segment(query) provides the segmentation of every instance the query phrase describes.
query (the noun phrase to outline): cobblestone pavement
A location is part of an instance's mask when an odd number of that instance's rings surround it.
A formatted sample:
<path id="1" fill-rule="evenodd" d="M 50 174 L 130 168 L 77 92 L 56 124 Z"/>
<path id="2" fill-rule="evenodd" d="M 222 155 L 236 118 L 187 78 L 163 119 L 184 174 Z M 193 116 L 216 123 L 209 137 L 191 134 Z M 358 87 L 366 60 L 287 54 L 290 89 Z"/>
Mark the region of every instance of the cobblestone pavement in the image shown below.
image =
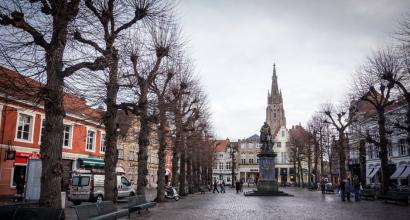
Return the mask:
<path id="1" fill-rule="evenodd" d="M 392 219 L 396 220 L 405 219 L 410 219 L 410 207 L 391 204 L 386 204 L 380 201 L 341 202 L 338 194 L 329 194 L 323 195 L 319 192 L 295 188 L 286 188 L 282 190 L 294 195 L 294 197 L 246 197 L 241 194 L 237 194 L 231 189 L 227 190 L 225 194 L 213 194 L 211 193 L 190 195 L 179 201 L 173 201 L 159 204 L 148 212 L 144 211 L 141 215 L 133 214 L 130 219 L 145 219 L 176 220 L 193 219 L 197 220 L 206 219 L 250 219 L 254 220 L 265 219 L 313 219 L 362 220 Z"/>

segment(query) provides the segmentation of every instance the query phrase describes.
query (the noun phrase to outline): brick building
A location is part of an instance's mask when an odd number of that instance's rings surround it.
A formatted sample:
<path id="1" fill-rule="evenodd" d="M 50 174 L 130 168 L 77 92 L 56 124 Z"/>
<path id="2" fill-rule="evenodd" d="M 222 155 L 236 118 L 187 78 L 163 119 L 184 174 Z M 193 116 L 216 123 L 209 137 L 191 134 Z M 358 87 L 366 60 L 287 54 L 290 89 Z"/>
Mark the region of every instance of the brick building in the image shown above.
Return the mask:
<path id="1" fill-rule="evenodd" d="M 34 93 L 31 93 L 27 88 L 39 88 L 44 85 L 30 78 L 25 77 L 18 73 L 0 66 L 0 159 L 0 196 L 15 195 L 15 177 L 20 174 L 25 174 L 27 163 L 29 158 L 38 158 L 42 156 L 39 154 L 43 128 L 43 124 L 45 117 L 43 104 L 35 101 Z M 64 104 L 66 112 L 66 116 L 64 119 L 64 132 L 63 153 L 63 170 L 62 189 L 66 190 L 69 183 L 70 172 L 87 163 L 86 158 L 95 158 L 103 162 L 103 158 L 105 149 L 104 144 L 104 135 L 105 131 L 100 122 L 100 112 L 87 106 L 86 101 L 79 97 L 68 94 L 64 95 Z M 5 158 L 6 154 L 15 152 L 15 159 Z M 7 86 L 11 81 L 15 84 L 17 89 L 11 89 Z"/>

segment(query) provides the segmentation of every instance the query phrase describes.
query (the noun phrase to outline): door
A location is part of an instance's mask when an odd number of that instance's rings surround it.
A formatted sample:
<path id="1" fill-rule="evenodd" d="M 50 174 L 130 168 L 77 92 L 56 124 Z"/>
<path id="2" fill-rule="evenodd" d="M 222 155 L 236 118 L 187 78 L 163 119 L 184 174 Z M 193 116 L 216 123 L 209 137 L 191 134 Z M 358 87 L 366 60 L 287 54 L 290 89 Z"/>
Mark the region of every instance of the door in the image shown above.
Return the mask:
<path id="1" fill-rule="evenodd" d="M 69 187 L 70 181 L 70 173 L 72 170 L 72 160 L 68 160 L 64 159 L 62 161 L 62 167 L 63 169 L 61 183 L 62 181 L 61 190 L 63 191 L 67 191 Z"/>
<path id="2" fill-rule="evenodd" d="M 85 175 L 87 176 L 83 176 L 77 175 L 79 176 L 73 176 L 72 181 L 72 190 L 70 191 L 71 197 L 74 200 L 81 200 L 85 201 L 89 200 L 90 196 L 90 190 L 91 192 L 90 186 L 91 176 Z"/>

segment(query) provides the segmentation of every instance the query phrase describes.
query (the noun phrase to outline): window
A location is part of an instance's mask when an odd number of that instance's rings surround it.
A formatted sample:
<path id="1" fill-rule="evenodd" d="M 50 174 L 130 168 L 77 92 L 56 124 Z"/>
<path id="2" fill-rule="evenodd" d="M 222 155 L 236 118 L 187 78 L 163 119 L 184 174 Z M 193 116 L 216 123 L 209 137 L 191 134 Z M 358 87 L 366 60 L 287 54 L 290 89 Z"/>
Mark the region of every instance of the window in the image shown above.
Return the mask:
<path id="1" fill-rule="evenodd" d="M 24 184 L 26 171 L 26 166 L 24 165 L 15 165 L 15 166 L 12 170 L 12 175 L 13 179 L 12 180 L 11 185 L 15 187 L 16 186 L 20 183 L 20 184 Z"/>
<path id="2" fill-rule="evenodd" d="M 389 146 L 387 147 L 388 153 L 389 158 L 390 157 L 393 156 L 392 147 L 393 146 Z"/>
<path id="3" fill-rule="evenodd" d="M 122 185 L 126 186 L 130 186 L 131 185 L 129 181 L 124 177 L 121 177 L 121 181 Z"/>
<path id="4" fill-rule="evenodd" d="M 231 164 L 232 163 L 228 162 L 226 164 L 226 169 L 229 170 L 231 169 Z"/>
<path id="5" fill-rule="evenodd" d="M 219 169 L 222 170 L 223 168 L 223 162 L 219 162 Z"/>
<path id="6" fill-rule="evenodd" d="M 45 119 L 42 120 L 40 135 L 40 145 L 42 145 L 42 140 L 44 139 L 45 127 Z"/>
<path id="7" fill-rule="evenodd" d="M 227 182 L 231 182 L 231 177 L 229 175 L 227 178 Z"/>
<path id="8" fill-rule="evenodd" d="M 106 144 L 105 140 L 106 138 L 106 134 L 102 134 L 101 136 L 100 151 L 101 152 L 105 152 L 106 150 Z"/>
<path id="9" fill-rule="evenodd" d="M 246 155 L 245 154 L 241 154 L 241 164 L 246 164 Z"/>
<path id="10" fill-rule="evenodd" d="M 71 143 L 72 131 L 72 127 L 73 126 L 69 125 L 64 124 L 64 136 L 63 147 L 71 148 Z"/>
<path id="11" fill-rule="evenodd" d="M 259 164 L 259 158 L 257 158 L 256 163 Z"/>
<path id="12" fill-rule="evenodd" d="M 278 148 L 282 147 L 282 142 L 277 142 L 277 146 Z"/>
<path id="13" fill-rule="evenodd" d="M 369 159 L 373 159 L 373 149 L 372 145 L 369 145 L 368 151 L 369 153 Z"/>
<path id="14" fill-rule="evenodd" d="M 91 151 L 95 151 L 95 131 L 88 130 L 87 135 L 87 141 L 86 150 Z"/>
<path id="15" fill-rule="evenodd" d="M 120 145 L 117 145 L 118 159 L 124 159 L 124 152 L 123 147 L 120 143 Z"/>
<path id="16" fill-rule="evenodd" d="M 282 133 L 282 137 L 285 137 L 285 131 L 282 130 L 281 135 Z"/>
<path id="17" fill-rule="evenodd" d="M 405 155 L 406 153 L 406 140 L 404 139 L 400 139 L 399 142 L 399 155 Z"/>
<path id="18" fill-rule="evenodd" d="M 72 186 L 88 186 L 89 184 L 90 176 L 74 176 L 72 179 Z"/>
<path id="19" fill-rule="evenodd" d="M 223 159 L 224 157 L 223 153 L 219 153 L 218 156 L 219 159 Z"/>
<path id="20" fill-rule="evenodd" d="M 29 141 L 31 141 L 32 135 L 33 120 L 33 116 L 28 115 L 24 114 L 19 114 L 19 117 L 17 131 L 17 139 Z"/>

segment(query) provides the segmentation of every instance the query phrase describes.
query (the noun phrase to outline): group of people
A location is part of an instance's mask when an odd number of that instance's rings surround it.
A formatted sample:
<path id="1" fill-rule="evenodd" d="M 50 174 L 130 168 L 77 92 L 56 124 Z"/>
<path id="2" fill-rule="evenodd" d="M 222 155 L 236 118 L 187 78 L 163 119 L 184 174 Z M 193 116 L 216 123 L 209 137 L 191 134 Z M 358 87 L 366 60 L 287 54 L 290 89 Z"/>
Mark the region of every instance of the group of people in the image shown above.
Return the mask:
<path id="1" fill-rule="evenodd" d="M 225 190 L 225 181 L 223 180 L 218 184 L 217 180 L 214 180 L 213 185 L 213 193 L 217 192 L 218 193 L 226 193 Z M 236 192 L 237 193 L 244 191 L 242 189 L 242 187 L 244 182 L 241 180 L 236 180 L 235 184 Z M 219 185 L 219 190 L 218 188 Z"/>
<path id="2" fill-rule="evenodd" d="M 351 194 L 354 193 L 355 202 L 356 201 L 360 201 L 360 196 L 361 184 L 357 175 L 355 175 L 352 182 L 350 178 L 348 178 L 340 182 L 340 190 L 341 200 L 344 201 L 350 201 Z"/>
<path id="3" fill-rule="evenodd" d="M 213 192 L 214 194 L 216 190 L 218 193 L 222 192 L 220 193 L 225 193 L 225 184 L 224 180 L 221 181 L 219 185 L 220 187 L 220 192 L 218 189 L 218 183 L 215 179 L 213 185 Z"/>

